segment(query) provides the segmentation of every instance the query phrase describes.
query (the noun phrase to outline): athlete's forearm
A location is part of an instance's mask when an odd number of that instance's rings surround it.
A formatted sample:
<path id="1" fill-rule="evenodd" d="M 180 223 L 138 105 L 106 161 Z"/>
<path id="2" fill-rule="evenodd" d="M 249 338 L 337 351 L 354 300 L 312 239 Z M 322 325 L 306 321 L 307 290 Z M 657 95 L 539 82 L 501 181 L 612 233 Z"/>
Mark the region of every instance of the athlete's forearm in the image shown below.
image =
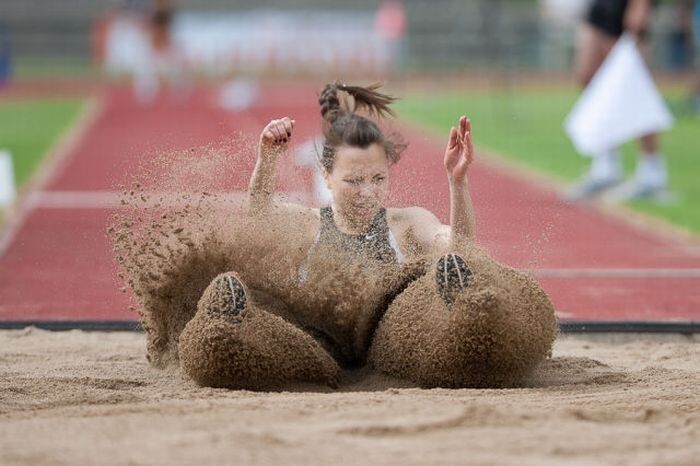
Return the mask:
<path id="1" fill-rule="evenodd" d="M 294 126 L 294 120 L 288 117 L 269 121 L 262 131 L 256 152 L 257 160 L 249 185 L 249 211 L 254 214 L 268 209 L 272 204 L 275 187 L 276 167 L 278 157 L 285 151 Z"/>
<path id="2" fill-rule="evenodd" d="M 476 231 L 473 207 L 471 198 L 468 187 L 468 180 L 461 182 L 450 182 L 450 194 L 451 198 L 450 223 L 451 227 L 450 242 L 450 247 L 458 249 L 464 249 L 468 243 L 475 239 Z"/>
<path id="3" fill-rule="evenodd" d="M 271 151 L 275 149 L 267 148 L 261 144 L 257 150 L 257 159 L 255 167 L 249 183 L 249 195 L 250 209 L 253 213 L 265 210 L 271 206 L 275 188 L 276 176 L 277 154 Z M 267 150 L 271 152 L 262 152 Z"/>

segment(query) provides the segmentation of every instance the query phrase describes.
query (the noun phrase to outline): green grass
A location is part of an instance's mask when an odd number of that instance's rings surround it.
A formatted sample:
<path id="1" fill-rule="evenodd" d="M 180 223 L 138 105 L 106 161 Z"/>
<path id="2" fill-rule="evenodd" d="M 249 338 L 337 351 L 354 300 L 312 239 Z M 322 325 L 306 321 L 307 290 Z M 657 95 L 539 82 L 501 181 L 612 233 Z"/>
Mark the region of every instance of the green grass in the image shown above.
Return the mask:
<path id="1" fill-rule="evenodd" d="M 460 114 L 466 114 L 471 118 L 476 145 L 561 179 L 571 181 L 578 177 L 588 166 L 589 160 L 578 155 L 563 129 L 563 121 L 576 100 L 579 92 L 572 88 L 550 90 L 517 90 L 512 92 L 488 89 L 462 93 L 413 94 L 404 98 L 397 107 L 401 115 L 445 135 Z M 651 202 L 634 202 L 631 208 L 659 217 L 684 228 L 700 233 L 700 187 L 697 171 L 700 166 L 700 118 L 682 110 L 682 91 L 673 91 L 666 94 L 676 115 L 676 123 L 673 129 L 663 135 L 662 150 L 667 156 L 669 166 L 671 190 L 678 194 L 678 201 L 671 205 L 658 205 Z M 634 169 L 637 144 L 630 143 L 623 148 L 625 170 L 630 174 Z"/>
<path id="2" fill-rule="evenodd" d="M 31 80 L 49 80 L 62 79 L 85 78 L 94 78 L 99 76 L 99 69 L 87 59 L 66 57 L 56 58 L 15 58 L 11 64 L 12 79 L 16 81 Z"/>
<path id="3" fill-rule="evenodd" d="M 0 101 L 0 149 L 8 149 L 12 155 L 16 183 L 18 188 L 24 184 L 41 163 L 42 158 L 52 145 L 74 120 L 82 106 L 82 99 L 58 98 L 56 99 L 36 99 L 17 101 Z"/>

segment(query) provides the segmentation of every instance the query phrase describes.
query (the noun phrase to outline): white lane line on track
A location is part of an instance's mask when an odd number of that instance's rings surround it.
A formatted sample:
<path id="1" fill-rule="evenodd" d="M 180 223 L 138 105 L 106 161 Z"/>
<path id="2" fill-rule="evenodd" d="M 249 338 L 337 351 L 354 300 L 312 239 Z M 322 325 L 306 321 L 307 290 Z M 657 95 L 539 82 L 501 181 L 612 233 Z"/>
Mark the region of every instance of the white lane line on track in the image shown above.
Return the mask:
<path id="1" fill-rule="evenodd" d="M 579 269 L 573 268 L 571 269 L 536 269 L 522 270 L 532 274 L 538 278 L 560 278 L 564 279 L 583 278 L 606 278 L 610 279 L 621 278 L 627 279 L 672 278 L 687 278 L 689 279 L 700 278 L 700 268 L 583 268 Z"/>
<path id="2" fill-rule="evenodd" d="M 21 200 L 17 213 L 8 224 L 3 235 L 0 239 L 0 258 L 4 254 L 26 221 L 32 211 L 39 208 L 46 209 L 113 209 L 126 207 L 121 203 L 123 193 L 116 191 L 48 191 L 36 190 L 26 194 Z M 154 207 L 159 204 L 164 207 L 183 207 L 188 204 L 196 206 L 202 192 L 143 192 L 138 194 L 132 206 L 125 206 L 140 208 Z M 247 191 L 233 191 L 224 193 L 215 193 L 217 199 L 223 208 L 241 207 L 247 200 Z M 275 193 L 275 199 L 282 202 L 293 202 L 305 204 L 309 202 L 312 194 L 301 191 Z M 148 198 L 144 203 L 139 197 L 142 193 Z"/>

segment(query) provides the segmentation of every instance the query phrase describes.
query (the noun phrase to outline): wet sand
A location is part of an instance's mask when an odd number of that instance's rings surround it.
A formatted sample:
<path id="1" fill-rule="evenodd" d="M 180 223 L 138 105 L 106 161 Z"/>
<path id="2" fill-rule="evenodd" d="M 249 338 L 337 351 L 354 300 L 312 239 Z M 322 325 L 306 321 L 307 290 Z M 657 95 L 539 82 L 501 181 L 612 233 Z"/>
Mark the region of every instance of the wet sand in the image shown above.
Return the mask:
<path id="1" fill-rule="evenodd" d="M 293 387 L 288 392 L 268 393 L 202 388 L 183 378 L 179 369 L 154 369 L 145 359 L 145 337 L 142 333 L 54 332 L 29 329 L 18 331 L 0 331 L 0 464 L 418 464 L 698 464 L 700 444 L 700 337 L 620 337 L 590 338 L 563 336 L 556 342 L 553 357 L 545 361 L 525 389 L 417 389 L 379 375 L 345 372 L 339 390 L 315 387 Z"/>

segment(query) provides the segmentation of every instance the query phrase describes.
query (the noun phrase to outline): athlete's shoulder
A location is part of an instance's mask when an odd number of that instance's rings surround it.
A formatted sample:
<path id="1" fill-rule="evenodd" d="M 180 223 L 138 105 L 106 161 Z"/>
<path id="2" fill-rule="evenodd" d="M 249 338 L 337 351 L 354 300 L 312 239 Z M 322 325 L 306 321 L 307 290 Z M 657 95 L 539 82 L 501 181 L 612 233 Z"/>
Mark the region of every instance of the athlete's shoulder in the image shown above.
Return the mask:
<path id="1" fill-rule="evenodd" d="M 418 206 L 411 207 L 392 209 L 388 212 L 389 222 L 392 230 L 398 239 L 403 251 L 410 256 L 414 255 L 419 256 L 425 252 L 430 251 L 434 245 L 438 236 L 449 232 L 449 227 L 442 224 L 438 217 L 429 210 Z"/>
<path id="2" fill-rule="evenodd" d="M 429 210 L 422 207 L 414 206 L 402 208 L 387 209 L 387 217 L 391 226 L 399 231 L 406 231 L 410 230 L 414 232 L 425 230 L 431 231 L 442 224 L 436 215 Z"/>
<path id="3" fill-rule="evenodd" d="M 406 222 L 432 220 L 439 221 L 437 217 L 430 210 L 417 206 L 411 206 L 413 207 L 395 208 L 391 208 L 387 209 L 387 216 L 390 220 Z"/>

